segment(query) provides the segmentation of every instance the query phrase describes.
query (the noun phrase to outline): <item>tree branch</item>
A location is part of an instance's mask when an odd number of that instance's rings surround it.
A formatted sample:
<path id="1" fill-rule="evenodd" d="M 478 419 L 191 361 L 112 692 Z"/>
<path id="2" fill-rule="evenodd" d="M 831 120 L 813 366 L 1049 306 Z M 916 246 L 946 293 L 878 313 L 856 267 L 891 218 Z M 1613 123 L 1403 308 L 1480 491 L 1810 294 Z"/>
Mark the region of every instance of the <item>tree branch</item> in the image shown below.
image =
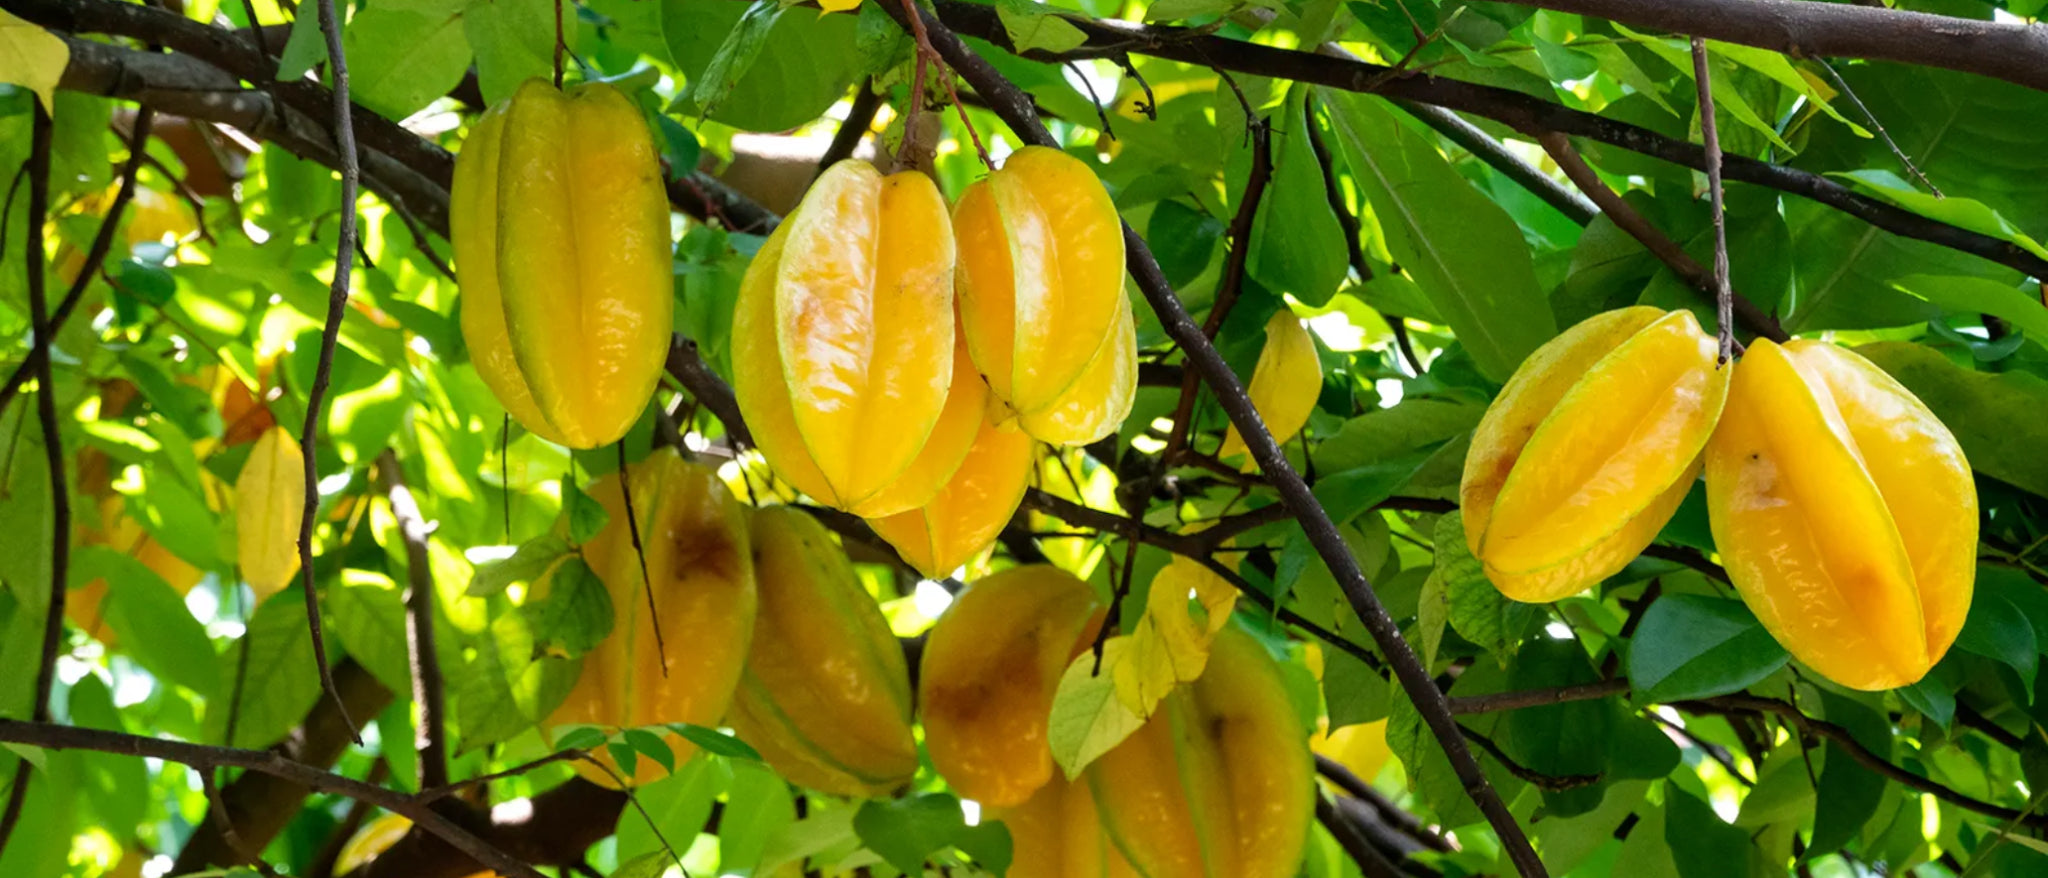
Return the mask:
<path id="1" fill-rule="evenodd" d="M 1855 4 L 1817 3 L 1804 0 L 1509 0 L 1514 3 L 1604 18 L 1639 28 L 1653 28 L 1772 50 L 1796 57 L 1827 56 L 1887 60 L 1978 74 L 2039 90 L 2048 90 L 2048 31 L 2036 25 L 1974 20 Z"/>
<path id="2" fill-rule="evenodd" d="M 495 871 L 516 878 L 545 878 L 535 868 L 482 840 L 416 798 L 296 762 L 274 752 L 209 746 L 43 722 L 28 722 L 0 719 L 0 741 L 58 750 L 86 750 L 175 762 L 203 770 L 225 767 L 238 767 L 284 779 L 314 790 L 345 796 L 396 812 Z"/>
<path id="3" fill-rule="evenodd" d="M 444 679 L 438 659 L 434 614 L 438 598 L 430 563 L 428 541 L 433 528 L 424 520 L 404 478 L 395 454 L 388 448 L 378 458 L 377 471 L 389 500 L 407 556 L 406 625 L 411 662 L 413 699 L 419 710 L 419 721 L 414 742 L 418 752 L 417 788 L 423 791 L 449 783 Z"/>
<path id="4" fill-rule="evenodd" d="M 1128 269 L 1167 331 L 1211 388 L 1257 462 L 1317 550 L 1443 748 L 1466 791 L 1485 816 L 1523 876 L 1548 875 L 1541 860 L 1468 749 L 1443 697 L 1379 600 L 1332 521 L 1263 424 L 1243 386 L 1181 304 L 1142 238 L 1126 224 L 1123 229 Z M 1038 120 L 1029 97 L 966 46 L 942 20 L 913 7 L 937 51 L 992 107 L 1017 136 L 1026 143 L 1056 148 L 1060 146 Z"/>

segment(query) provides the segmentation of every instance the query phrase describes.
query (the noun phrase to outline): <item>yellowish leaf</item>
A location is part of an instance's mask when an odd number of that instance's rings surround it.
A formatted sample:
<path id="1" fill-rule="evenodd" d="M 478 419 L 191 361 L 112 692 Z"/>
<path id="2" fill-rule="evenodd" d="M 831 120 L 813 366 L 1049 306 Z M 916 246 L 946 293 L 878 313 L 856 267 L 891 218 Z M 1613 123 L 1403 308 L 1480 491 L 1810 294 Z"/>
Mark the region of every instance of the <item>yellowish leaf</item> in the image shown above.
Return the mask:
<path id="1" fill-rule="evenodd" d="M 236 483 L 237 509 L 237 555 L 242 574 L 260 600 L 285 588 L 298 568 L 297 539 L 306 496 L 304 482 L 305 475 L 300 444 L 282 427 L 274 427 L 257 440 Z"/>
<path id="2" fill-rule="evenodd" d="M 26 87 L 37 95 L 46 112 L 52 112 L 53 93 L 69 61 L 69 48 L 62 38 L 0 9 L 0 82 Z"/>
<path id="3" fill-rule="evenodd" d="M 1127 663 L 1133 637 L 1119 636 L 1105 641 L 1099 673 L 1093 651 L 1084 651 L 1073 659 L 1061 679 L 1050 710 L 1048 730 L 1048 743 L 1056 762 L 1069 780 L 1076 778 L 1087 765 L 1126 739 L 1144 724 L 1143 718 L 1129 710 L 1116 695 L 1111 670 Z"/>
<path id="4" fill-rule="evenodd" d="M 1282 308 L 1268 322 L 1266 340 L 1247 390 L 1254 407 L 1277 443 L 1284 444 L 1296 436 L 1307 422 L 1322 389 L 1322 370 L 1313 339 L 1305 325 L 1288 309 Z M 1217 458 L 1228 461 L 1247 452 L 1246 444 L 1234 426 L 1228 432 Z M 1248 459 L 1244 464 L 1247 472 L 1256 467 Z"/>
<path id="5" fill-rule="evenodd" d="M 1176 686 L 1197 679 L 1205 668 L 1212 639 L 1227 621 L 1239 594 L 1230 583 L 1190 558 L 1176 557 L 1154 577 L 1147 599 L 1145 612 L 1130 636 L 1131 643 L 1123 658 L 1110 669 L 1121 705 L 1140 717 L 1149 717 L 1159 702 Z"/>

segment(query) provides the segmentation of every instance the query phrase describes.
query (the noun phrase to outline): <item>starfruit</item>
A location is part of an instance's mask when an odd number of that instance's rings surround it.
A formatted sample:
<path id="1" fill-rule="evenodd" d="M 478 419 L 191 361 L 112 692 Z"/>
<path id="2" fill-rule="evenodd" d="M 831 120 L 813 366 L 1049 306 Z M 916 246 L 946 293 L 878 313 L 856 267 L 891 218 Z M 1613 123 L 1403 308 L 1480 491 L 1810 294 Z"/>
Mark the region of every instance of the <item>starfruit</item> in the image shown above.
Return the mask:
<path id="1" fill-rule="evenodd" d="M 921 662 L 919 693 L 926 743 L 933 765 L 958 795 L 996 809 L 1024 804 L 1055 772 L 1048 740 L 1048 723 L 1052 700 L 1069 661 L 1090 645 L 1102 620 L 1102 606 L 1092 586 L 1049 564 L 1012 568 L 977 581 L 960 593 L 928 634 Z"/>
<path id="2" fill-rule="evenodd" d="M 1964 623 L 1972 599 L 1978 524 L 1977 499 L 1969 465 L 1955 437 L 1910 391 L 1861 356 L 1823 341 L 1796 340 L 1780 345 L 1761 339 L 1751 346 L 1736 369 L 1726 411 L 1706 451 L 1707 498 L 1712 532 L 1729 577 L 1761 622 L 1787 650 L 1821 674 L 1851 689 L 1882 690 L 1916 683 L 1946 653 Z"/>
<path id="3" fill-rule="evenodd" d="M 968 187 L 953 210 L 953 225 L 961 254 L 958 290 L 961 321 L 974 362 L 1025 431 L 1050 444 L 1087 444 L 1113 432 L 1130 410 L 1136 379 L 1135 338 L 1124 288 L 1124 242 L 1117 210 L 1097 177 L 1082 161 L 1057 150 L 1036 146 L 1019 149 L 1006 159 L 1003 167 Z"/>
<path id="4" fill-rule="evenodd" d="M 1219 633 L 1201 679 L 1165 698 L 1164 707 L 1129 738 L 1091 763 L 1084 773 L 1108 833 L 1137 872 L 1150 878 L 1229 876 L 1236 878 L 1284 878 L 1297 874 L 1313 812 L 1313 763 L 1307 733 L 1285 688 L 1279 666 L 1251 636 L 1233 627 Z"/>
<path id="5" fill-rule="evenodd" d="M 1297 435 L 1306 424 L 1322 391 L 1322 369 L 1313 339 L 1305 325 L 1283 306 L 1269 321 L 1266 328 L 1266 339 L 1247 389 L 1250 400 L 1277 444 L 1283 445 Z M 1232 425 L 1217 456 L 1226 463 L 1246 453 L 1247 448 L 1237 429 Z M 1257 464 L 1248 460 L 1243 463 L 1247 471 L 1256 469 Z"/>
<path id="6" fill-rule="evenodd" d="M 282 427 L 273 427 L 256 441 L 236 482 L 237 558 L 242 577 L 255 592 L 259 601 L 287 587 L 300 564 L 297 543 L 306 498 L 304 465 L 301 444 Z"/>
<path id="7" fill-rule="evenodd" d="M 514 419 L 544 439 L 575 448 L 592 448 L 617 440 L 638 420 L 661 375 L 672 327 L 673 293 L 669 241 L 669 213 L 652 136 L 639 109 L 612 85 L 588 82 L 561 91 L 535 78 L 482 115 L 457 158 L 450 203 L 451 238 L 461 279 L 463 336 L 481 378 Z"/>
<path id="8" fill-rule="evenodd" d="M 988 402 L 986 384 L 975 370 L 956 326 L 953 376 L 945 404 L 924 446 L 906 469 L 893 482 L 847 510 L 868 519 L 880 518 L 916 509 L 930 503 L 948 484 L 966 459 L 982 429 Z"/>
<path id="9" fill-rule="evenodd" d="M 935 496 L 925 506 L 867 521 L 873 530 L 898 550 L 905 560 L 928 577 L 940 578 L 963 566 L 989 546 L 1015 513 L 1030 479 L 1034 443 L 1031 437 L 1014 428 L 1006 429 L 984 418 L 965 458 Z"/>
<path id="10" fill-rule="evenodd" d="M 586 655 L 574 689 L 545 725 L 590 724 L 610 730 L 679 722 L 714 727 L 727 713 L 745 664 L 757 612 L 756 577 L 744 509 L 711 467 L 684 461 L 672 447 L 658 451 L 630 469 L 632 501 L 645 561 L 636 553 L 617 474 L 600 479 L 587 491 L 608 513 L 607 523 L 582 552 L 609 592 L 615 622 L 609 635 Z M 662 777 L 660 766 L 641 758 L 631 783 L 645 783 Z M 679 765 L 696 747 L 677 735 L 666 736 Z M 599 783 L 617 785 L 607 774 L 580 764 L 577 769 Z M 658 614 L 662 641 L 657 641 L 653 612 Z"/>
<path id="11" fill-rule="evenodd" d="M 953 297 L 955 250 L 944 201 L 930 177 L 912 170 L 884 177 L 866 161 L 846 160 L 829 167 L 755 257 L 744 277 L 733 317 L 734 392 L 759 448 L 777 472 L 821 503 L 852 511 L 902 477 L 930 439 L 955 379 Z M 925 485 L 905 492 L 930 494 L 948 473 L 924 473 Z"/>
<path id="12" fill-rule="evenodd" d="M 840 796 L 879 797 L 911 780 L 919 761 L 911 729 L 911 691 L 904 655 L 877 603 L 861 584 L 845 554 L 816 519 L 789 506 L 756 510 L 749 522 L 760 603 L 752 644 L 728 722 L 742 739 L 753 745 L 784 778 L 809 788 Z"/>
<path id="13" fill-rule="evenodd" d="M 1690 314 L 1639 306 L 1596 314 L 1533 351 L 1487 410 L 1473 434 L 1459 493 L 1469 548 L 1502 593 L 1519 602 L 1549 602 L 1569 596 L 1617 572 L 1651 543 L 1697 479 L 1700 455 L 1723 407 L 1731 369 L 1716 366 L 1717 345 Z"/>
<path id="14" fill-rule="evenodd" d="M 1013 858 L 1006 875 L 1010 878 L 1124 878 L 1137 873 L 1109 840 L 1098 817 L 1092 795 L 1086 783 L 1070 782 L 1057 773 L 1021 806 L 984 812 L 988 817 L 1002 821 L 1011 834 Z"/>

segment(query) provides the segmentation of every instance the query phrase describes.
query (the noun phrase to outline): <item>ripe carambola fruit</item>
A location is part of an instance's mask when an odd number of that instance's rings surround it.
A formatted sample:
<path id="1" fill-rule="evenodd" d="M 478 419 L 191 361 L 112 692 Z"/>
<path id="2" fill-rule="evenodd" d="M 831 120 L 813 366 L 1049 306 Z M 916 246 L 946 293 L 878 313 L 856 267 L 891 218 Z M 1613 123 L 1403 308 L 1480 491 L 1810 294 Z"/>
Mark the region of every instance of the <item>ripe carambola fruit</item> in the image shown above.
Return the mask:
<path id="1" fill-rule="evenodd" d="M 1912 393 L 1862 357 L 1828 343 L 1796 339 L 1781 346 L 1761 339 L 1750 347 L 1737 368 L 1724 416 L 1706 451 L 1707 496 L 1712 532 L 1730 578 L 1760 620 L 1789 652 L 1826 677 L 1857 690 L 1883 690 L 1915 683 L 1944 655 L 1963 625 L 1972 598 L 1978 525 L 1977 499 L 1968 462 L 1953 435 Z"/>
<path id="2" fill-rule="evenodd" d="M 970 352 L 995 395 L 1014 411 L 1022 428 L 1044 442 L 1068 445 L 1085 444 L 1113 432 L 1130 410 L 1136 373 L 1135 338 L 1124 293 L 1124 241 L 1116 208 L 1098 178 L 1083 162 L 1058 150 L 1034 146 L 1016 150 L 1000 169 L 967 188 L 953 210 L 953 226 L 960 250 L 959 309 Z"/>
<path id="3" fill-rule="evenodd" d="M 1197 876 L 1244 878 L 1286 878 L 1297 873 L 1313 811 L 1313 763 L 1306 730 L 1284 687 L 1278 665 L 1257 641 L 1233 627 L 1220 631 L 1201 679 L 1167 696 L 1160 710 L 1133 735 L 1091 764 L 1085 772 L 1106 830 L 1129 862 L 1146 878 Z"/>
<path id="4" fill-rule="evenodd" d="M 1561 600 L 1617 572 L 1649 545 L 1696 481 L 1699 457 L 1726 399 L 1729 368 L 1716 368 L 1716 340 L 1703 332 L 1691 314 L 1638 306 L 1595 315 L 1541 346 L 1522 363 L 1476 427 L 1459 491 L 1468 545 L 1500 592 L 1515 600 L 1534 603 Z"/>
<path id="5" fill-rule="evenodd" d="M 660 377 L 671 332 L 674 290 L 671 277 L 668 209 L 652 138 L 638 107 L 609 84 L 587 83 L 560 90 L 536 78 L 482 115 L 457 158 L 450 205 L 451 238 L 460 275 L 462 333 L 481 378 L 515 420 L 545 439 L 576 448 L 593 448 L 619 439 L 640 416 Z"/>
<path id="6" fill-rule="evenodd" d="M 1089 647 L 1102 620 L 1102 607 L 1092 586 L 1049 564 L 1013 568 L 981 579 L 962 591 L 929 633 L 921 662 L 919 693 L 926 743 L 933 765 L 957 794 L 995 809 L 1024 804 L 1055 772 L 1047 735 L 1051 705 L 1061 677 L 1073 657 Z"/>
<path id="7" fill-rule="evenodd" d="M 867 519 L 871 528 L 899 551 L 905 560 L 928 577 L 942 577 L 961 567 L 988 547 L 1013 516 L 1028 485 L 1033 465 L 1034 440 L 1020 430 L 1003 428 L 983 417 L 965 457 L 942 487 L 925 505 L 892 515 Z"/>
<path id="8" fill-rule="evenodd" d="M 1099 820 L 1091 792 L 1085 782 L 1070 782 L 1057 773 L 1022 805 L 985 812 L 988 818 L 1001 820 L 1010 831 L 1013 856 L 1007 878 L 1122 878 L 1138 874 L 1109 840 Z"/>
<path id="9" fill-rule="evenodd" d="M 1266 339 L 1247 389 L 1249 397 L 1276 443 L 1283 445 L 1297 435 L 1306 424 L 1322 391 L 1322 370 L 1313 339 L 1305 325 L 1289 309 L 1282 307 L 1269 321 L 1266 328 Z M 1233 425 L 1227 433 L 1217 458 L 1227 461 L 1248 451 L 1241 436 Z M 1248 459 L 1244 464 L 1248 472 L 1257 466 Z"/>
<path id="10" fill-rule="evenodd" d="M 845 554 L 815 518 L 785 505 L 756 510 L 750 524 L 760 608 L 745 669 L 728 721 L 741 738 L 758 749 L 771 766 L 791 782 L 835 795 L 868 797 L 885 795 L 910 780 L 919 765 L 911 728 L 911 691 L 904 654 L 874 598 L 864 589 Z"/>
<path id="11" fill-rule="evenodd" d="M 871 514 L 901 510 L 864 508 L 863 503 L 900 479 L 928 442 L 955 380 L 953 298 L 955 250 L 944 201 L 930 178 L 913 170 L 884 177 L 864 161 L 846 160 L 829 167 L 755 257 L 743 279 L 733 318 L 734 391 L 757 445 L 774 469 L 804 492 L 826 505 Z M 949 472 L 925 473 L 923 486 L 905 492 L 929 497 Z"/>
<path id="12" fill-rule="evenodd" d="M 726 715 L 745 663 L 757 613 L 756 578 L 744 509 L 712 468 L 684 461 L 673 448 L 658 451 L 630 469 L 632 500 L 645 557 L 645 573 L 633 543 L 617 474 L 596 481 L 587 493 L 601 503 L 610 518 L 597 536 L 583 547 L 584 558 L 605 584 L 615 618 L 611 633 L 586 656 L 574 689 L 545 725 L 590 724 L 608 729 L 678 722 L 714 727 Z M 664 771 L 650 759 L 639 759 L 634 784 L 660 779 Z M 672 734 L 666 738 L 679 764 L 693 754 L 696 746 Z M 648 598 L 649 578 L 664 643 L 658 644 Z M 598 782 L 614 785 L 610 778 L 584 764 L 577 769 Z"/>
<path id="13" fill-rule="evenodd" d="M 305 473 L 300 443 L 281 427 L 273 427 L 256 441 L 236 482 L 237 562 L 243 578 L 254 590 L 259 601 L 286 588 L 300 565 L 297 544 L 305 500 Z"/>

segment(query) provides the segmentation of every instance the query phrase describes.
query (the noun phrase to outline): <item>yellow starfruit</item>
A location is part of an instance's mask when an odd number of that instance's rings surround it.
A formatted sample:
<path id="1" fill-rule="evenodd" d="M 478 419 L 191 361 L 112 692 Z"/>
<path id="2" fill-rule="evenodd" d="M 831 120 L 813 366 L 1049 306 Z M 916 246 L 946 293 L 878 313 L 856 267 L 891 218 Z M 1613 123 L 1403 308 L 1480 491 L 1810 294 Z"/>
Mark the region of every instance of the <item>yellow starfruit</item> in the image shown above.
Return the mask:
<path id="1" fill-rule="evenodd" d="M 236 482 L 237 561 L 243 578 L 254 590 L 259 601 L 286 588 L 299 568 L 297 541 L 306 498 L 302 449 L 298 441 L 282 427 L 272 427 L 256 441 Z"/>
<path id="2" fill-rule="evenodd" d="M 1268 321 L 1266 341 L 1255 367 L 1247 391 L 1255 409 L 1277 443 L 1283 445 L 1297 435 L 1306 424 L 1322 391 L 1321 365 L 1312 336 L 1304 324 L 1284 307 Z M 1229 462 L 1247 452 L 1243 438 L 1233 425 L 1228 431 L 1218 454 L 1219 459 Z M 1247 460 L 1242 464 L 1247 472 L 1257 469 L 1257 463 Z"/>
<path id="3" fill-rule="evenodd" d="M 955 247 L 944 201 L 930 178 L 914 170 L 883 177 L 866 161 L 846 160 L 829 168 L 756 256 L 743 279 L 733 320 L 734 391 L 760 450 L 777 472 L 822 503 L 851 511 L 898 481 L 920 456 L 941 416 L 955 377 L 953 299 Z M 948 473 L 924 473 L 927 485 L 902 489 L 909 494 L 934 492 Z"/>
<path id="4" fill-rule="evenodd" d="M 1978 524 L 1977 499 L 1969 465 L 1956 438 L 1910 391 L 1861 356 L 1826 342 L 1797 339 L 1782 345 L 1759 339 L 1737 366 L 1726 410 L 1705 454 L 1711 529 L 1729 577 L 1764 626 L 1797 658 L 1836 683 L 1862 690 L 1885 690 L 1915 683 L 1945 654 L 1965 622 L 1973 591 Z"/>
<path id="5" fill-rule="evenodd" d="M 1690 314 L 1639 306 L 1602 313 L 1571 328 L 1530 354 L 1487 410 L 1473 434 L 1460 488 L 1464 530 L 1470 550 L 1502 593 L 1518 602 L 1549 602 L 1574 594 L 1618 571 L 1649 545 L 1696 481 L 1701 453 L 1726 400 L 1730 369 L 1716 366 L 1717 345 Z"/>
<path id="6" fill-rule="evenodd" d="M 1313 812 L 1313 764 L 1306 731 L 1287 693 L 1277 664 L 1249 634 L 1231 627 L 1217 635 L 1205 673 L 1191 686 L 1169 694 L 1162 709 L 1126 740 L 1094 761 L 1084 772 L 1108 834 L 1139 874 L 1152 878 L 1210 877 L 1289 878 L 1299 869 Z"/>
<path id="7" fill-rule="evenodd" d="M 1135 341 L 1124 286 L 1124 241 L 1116 207 L 1088 165 L 1062 151 L 1036 146 L 1019 149 L 985 179 L 969 186 L 953 209 L 953 225 L 960 250 L 959 309 L 970 352 L 995 395 L 1013 411 L 1026 432 L 1052 444 L 1087 444 L 1113 432 L 1129 412 L 1136 374 Z"/>
<path id="8" fill-rule="evenodd" d="M 1051 565 L 1031 565 L 1003 571 L 977 581 L 959 594 L 928 635 L 921 661 L 919 693 L 926 743 L 933 765 L 956 793 L 988 807 L 1001 808 L 1023 804 L 1056 773 L 1048 741 L 1048 720 L 1054 694 L 1070 660 L 1089 647 L 1102 620 L 1102 606 L 1092 586 Z"/>
<path id="9" fill-rule="evenodd" d="M 1057 773 L 1026 802 L 1012 808 L 986 811 L 987 818 L 1000 820 L 1008 827 L 1012 841 L 1013 858 L 1007 874 L 1008 878 L 1126 878 L 1137 874 L 1106 836 L 1087 783 L 1067 781 Z"/>
<path id="10" fill-rule="evenodd" d="M 760 605 L 752 644 L 729 721 L 742 740 L 752 744 L 783 777 L 803 786 L 840 796 L 882 796 L 910 781 L 919 763 L 911 729 L 911 691 L 904 654 L 874 598 L 864 589 L 845 554 L 815 517 L 780 505 L 755 511 L 750 526 Z"/>
<path id="11" fill-rule="evenodd" d="M 877 534 L 894 546 L 907 562 L 928 577 L 940 578 L 968 563 L 989 546 L 1014 514 L 1028 485 L 1033 461 L 1033 439 L 1019 430 L 1002 428 L 984 419 L 965 458 L 939 492 L 925 506 L 867 521 Z"/>
<path id="12" fill-rule="evenodd" d="M 592 448 L 616 441 L 639 418 L 660 379 L 672 328 L 673 297 L 668 208 L 653 137 L 634 102 L 606 83 L 584 83 L 561 91 L 536 78 L 487 111 L 472 130 L 457 159 L 450 202 L 451 239 L 461 282 L 463 335 L 479 374 L 513 418 L 544 439 L 575 448 Z"/>
<path id="13" fill-rule="evenodd" d="M 583 555 L 609 592 L 614 616 L 612 632 L 586 655 L 574 689 L 544 724 L 551 728 L 574 724 L 596 725 L 608 730 L 678 722 L 713 727 L 727 714 L 744 667 L 757 613 L 756 577 L 744 509 L 711 467 L 684 461 L 673 448 L 661 449 L 630 469 L 632 502 L 645 559 L 635 551 L 618 475 L 602 477 L 587 491 L 610 516 L 598 535 L 583 547 Z M 639 759 L 631 783 L 648 783 L 664 775 L 650 759 Z M 679 764 L 695 753 L 695 745 L 674 734 L 666 739 Z M 606 773 L 579 762 L 578 770 L 596 782 L 617 785 Z M 652 613 L 659 613 L 660 642 Z M 596 757 L 609 763 L 609 755 L 600 750 Z"/>

